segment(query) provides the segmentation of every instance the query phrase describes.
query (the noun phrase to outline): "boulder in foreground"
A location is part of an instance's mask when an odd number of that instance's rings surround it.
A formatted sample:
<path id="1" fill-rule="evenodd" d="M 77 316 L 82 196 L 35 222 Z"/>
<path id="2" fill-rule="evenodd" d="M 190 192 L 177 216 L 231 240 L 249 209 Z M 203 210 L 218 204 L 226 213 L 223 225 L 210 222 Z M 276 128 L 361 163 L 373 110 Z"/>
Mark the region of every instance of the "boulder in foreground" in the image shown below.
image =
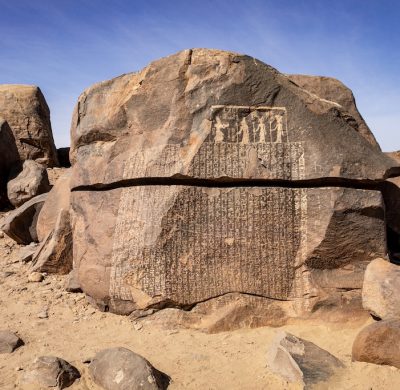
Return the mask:
<path id="1" fill-rule="evenodd" d="M 42 356 L 35 359 L 35 360 L 29 370 L 24 374 L 22 382 L 28 385 L 35 385 L 45 389 L 50 388 L 63 389 L 68 387 L 74 383 L 76 379 L 80 378 L 80 373 L 76 368 L 66 361 L 60 358 L 53 356 Z"/>
<path id="2" fill-rule="evenodd" d="M 9 353 L 11 353 L 20 346 L 23 345 L 23 341 L 16 335 L 13 333 L 9 331 L 0 331 L 0 354 Z"/>
<path id="3" fill-rule="evenodd" d="M 352 357 L 353 361 L 358 361 L 383 365 L 388 365 L 400 368 L 400 319 L 392 319 L 390 320 L 384 320 L 376 322 L 362 329 L 354 341 L 352 349 Z"/>
<path id="4" fill-rule="evenodd" d="M 310 342 L 284 332 L 279 332 L 269 347 L 267 354 L 267 366 L 272 371 L 290 382 L 296 382 L 311 389 L 313 385 L 326 381 L 340 369 L 344 367 L 343 363 L 333 355 Z"/>
<path id="5" fill-rule="evenodd" d="M 89 367 L 89 371 L 95 383 L 107 390 L 151 390 L 166 389 L 169 384 L 169 377 L 156 369 L 145 359 L 139 355 L 125 348 L 111 348 L 102 351 L 96 354 Z"/>

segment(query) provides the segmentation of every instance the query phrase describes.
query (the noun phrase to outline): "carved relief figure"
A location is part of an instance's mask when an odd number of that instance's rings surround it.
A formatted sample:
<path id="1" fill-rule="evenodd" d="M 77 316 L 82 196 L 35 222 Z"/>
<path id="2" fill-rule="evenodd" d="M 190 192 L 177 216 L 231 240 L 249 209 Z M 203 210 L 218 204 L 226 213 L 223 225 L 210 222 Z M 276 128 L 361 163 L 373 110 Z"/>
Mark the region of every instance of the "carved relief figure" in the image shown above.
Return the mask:
<path id="1" fill-rule="evenodd" d="M 220 143 L 224 141 L 224 134 L 222 131 L 222 130 L 227 128 L 230 125 L 222 122 L 219 116 L 216 117 L 215 129 L 216 131 L 214 143 Z"/>
<path id="2" fill-rule="evenodd" d="M 245 118 L 243 118 L 240 125 L 240 131 L 242 134 L 242 139 L 241 143 L 244 144 L 248 144 L 249 142 L 249 128 Z"/>
<path id="3" fill-rule="evenodd" d="M 276 126 L 275 126 L 274 130 L 276 130 L 276 143 L 282 143 L 283 125 L 283 118 L 281 114 L 277 114 L 274 118 L 276 122 Z"/>
<path id="4" fill-rule="evenodd" d="M 256 134 L 259 134 L 259 138 L 258 142 L 261 143 L 266 143 L 266 118 L 268 115 L 268 113 L 266 113 L 260 117 L 258 111 L 255 118 L 253 118 L 254 138 L 256 138 Z M 256 139 L 254 139 L 254 142 L 256 142 Z M 257 121 L 257 127 L 256 124 L 255 124 Z"/>

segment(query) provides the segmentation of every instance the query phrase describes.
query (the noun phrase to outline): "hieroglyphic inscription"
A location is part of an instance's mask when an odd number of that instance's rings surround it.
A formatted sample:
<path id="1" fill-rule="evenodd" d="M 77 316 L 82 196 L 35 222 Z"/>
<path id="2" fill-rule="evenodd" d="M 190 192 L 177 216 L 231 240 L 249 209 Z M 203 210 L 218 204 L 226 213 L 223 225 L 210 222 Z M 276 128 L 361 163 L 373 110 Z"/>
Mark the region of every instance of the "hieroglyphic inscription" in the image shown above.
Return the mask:
<path id="1" fill-rule="evenodd" d="M 113 280 L 114 294 L 123 299 L 131 299 L 129 286 L 142 290 L 150 296 L 163 296 L 181 303 L 188 304 L 230 292 L 241 292 L 267 296 L 279 299 L 288 299 L 293 286 L 295 269 L 294 263 L 301 244 L 301 213 L 303 189 L 277 188 L 236 188 L 222 189 L 176 186 L 139 186 L 130 188 L 124 193 L 123 222 L 119 218 L 114 241 L 114 256 L 118 256 L 120 266 Z M 126 283 L 119 283 L 122 288 L 118 289 L 118 280 Z"/>
<path id="2" fill-rule="evenodd" d="M 176 186 L 140 186 L 122 189 L 114 237 L 110 291 L 111 297 L 124 300 L 137 299 L 139 290 L 149 297 L 161 296 L 183 304 L 189 304 L 233 291 L 255 294 L 280 299 L 304 296 L 304 268 L 300 265 L 306 250 L 306 239 L 307 189 L 235 187 L 226 189 Z M 247 178 L 247 173 L 254 162 L 269 171 L 271 177 L 286 179 L 304 179 L 304 152 L 301 142 L 290 142 L 287 126 L 287 116 L 285 108 L 216 106 L 213 110 L 211 131 L 195 155 L 189 170 L 189 176 L 206 178 L 226 176 Z M 153 176 L 166 174 L 179 166 L 179 146 L 170 144 L 148 165 L 144 158 L 133 157 L 126 163 L 124 177 L 139 175 L 143 165 L 149 168 L 146 173 L 153 171 Z M 160 159 L 165 153 L 167 158 Z"/>

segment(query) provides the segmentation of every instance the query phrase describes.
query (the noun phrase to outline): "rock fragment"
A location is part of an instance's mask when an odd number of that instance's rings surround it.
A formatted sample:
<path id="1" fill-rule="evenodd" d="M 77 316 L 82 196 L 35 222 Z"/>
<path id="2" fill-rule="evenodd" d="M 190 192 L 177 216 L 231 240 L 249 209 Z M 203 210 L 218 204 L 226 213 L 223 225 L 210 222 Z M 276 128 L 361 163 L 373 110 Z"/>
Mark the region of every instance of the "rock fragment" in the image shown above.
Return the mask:
<path id="1" fill-rule="evenodd" d="M 390 320 L 382 320 L 369 325 L 360 331 L 353 343 L 352 352 L 352 357 L 353 361 L 358 361 L 383 365 L 388 365 L 400 368 L 400 319 L 392 319 Z"/>
<path id="2" fill-rule="evenodd" d="M 38 283 L 42 282 L 44 279 L 44 275 L 39 272 L 33 272 L 29 274 L 28 279 L 29 282 Z"/>
<path id="3" fill-rule="evenodd" d="M 50 273 L 67 274 L 72 270 L 73 257 L 72 250 L 72 233 L 70 223 L 70 218 L 69 211 L 61 209 L 59 213 L 54 228 L 40 244 L 32 259 L 32 270 L 37 271 Z"/>
<path id="4" fill-rule="evenodd" d="M 13 333 L 9 331 L 3 331 L 5 330 L 1 331 L 0 332 L 0 354 L 11 353 L 20 346 L 23 345 L 23 342 L 18 336 Z"/>
<path id="5" fill-rule="evenodd" d="M 36 227 L 37 219 L 41 208 L 47 196 L 47 193 L 36 196 L 20 207 L 12 211 L 0 221 L 0 229 L 11 238 L 19 244 L 27 245 L 33 242 L 38 242 Z"/>
<path id="6" fill-rule="evenodd" d="M 141 356 L 125 348 L 111 348 L 98 352 L 91 362 L 89 367 L 89 371 L 95 383 L 101 386 L 106 390 L 148 390 L 167 389 L 169 382 L 169 377 L 156 369 L 145 359 Z"/>
<path id="7" fill-rule="evenodd" d="M 311 342 L 307 341 L 285 332 L 279 332 L 271 343 L 267 353 L 267 365 L 270 370 L 290 382 L 295 382 L 312 389 L 313 385 L 327 381 L 333 375 L 340 369 L 344 367 L 343 363 L 334 356 Z"/>
<path id="8" fill-rule="evenodd" d="M 81 293 L 82 291 L 78 278 L 78 277 L 75 270 L 72 270 L 68 275 L 66 279 L 65 289 L 67 292 L 74 293 Z"/>
<path id="9" fill-rule="evenodd" d="M 26 160 L 23 164 L 22 169 L 19 173 L 15 173 L 15 177 L 7 183 L 7 192 L 9 200 L 13 206 L 18 207 L 36 196 L 50 191 L 51 187 L 48 178 L 46 168 L 42 165 L 32 160 Z"/>
<path id="10" fill-rule="evenodd" d="M 50 356 L 42 356 L 35 359 L 31 368 L 24 374 L 22 381 L 27 384 L 38 385 L 42 388 L 50 388 L 63 389 L 70 386 L 80 377 L 80 373 L 76 368 L 66 361 L 58 357 Z"/>

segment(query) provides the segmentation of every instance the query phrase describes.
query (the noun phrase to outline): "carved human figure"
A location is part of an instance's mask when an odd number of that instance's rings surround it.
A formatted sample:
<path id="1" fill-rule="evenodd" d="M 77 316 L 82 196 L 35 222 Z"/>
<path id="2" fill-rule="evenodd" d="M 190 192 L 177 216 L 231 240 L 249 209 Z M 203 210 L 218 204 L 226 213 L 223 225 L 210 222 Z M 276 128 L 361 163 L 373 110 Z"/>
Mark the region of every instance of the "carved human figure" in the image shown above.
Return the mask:
<path id="1" fill-rule="evenodd" d="M 276 143 L 282 143 L 283 127 L 283 117 L 281 114 L 277 114 L 274 118 L 276 122 L 276 125 L 274 130 L 276 130 Z"/>
<path id="2" fill-rule="evenodd" d="M 216 143 L 220 143 L 224 141 L 224 134 L 222 131 L 222 130 L 227 128 L 229 125 L 228 123 L 224 123 L 222 122 L 220 117 L 217 116 L 216 119 L 215 128 L 216 132 L 215 133 L 215 137 L 214 142 Z"/>
<path id="3" fill-rule="evenodd" d="M 249 128 L 246 120 L 243 116 L 240 126 L 240 131 L 242 134 L 242 139 L 241 143 L 244 144 L 248 144 L 249 142 Z"/>
<path id="4" fill-rule="evenodd" d="M 261 113 L 261 117 L 258 113 L 255 120 L 257 122 L 257 126 L 258 127 L 254 126 L 255 132 L 255 134 L 259 134 L 259 143 L 266 143 L 266 118 L 267 114 L 263 115 Z"/>

